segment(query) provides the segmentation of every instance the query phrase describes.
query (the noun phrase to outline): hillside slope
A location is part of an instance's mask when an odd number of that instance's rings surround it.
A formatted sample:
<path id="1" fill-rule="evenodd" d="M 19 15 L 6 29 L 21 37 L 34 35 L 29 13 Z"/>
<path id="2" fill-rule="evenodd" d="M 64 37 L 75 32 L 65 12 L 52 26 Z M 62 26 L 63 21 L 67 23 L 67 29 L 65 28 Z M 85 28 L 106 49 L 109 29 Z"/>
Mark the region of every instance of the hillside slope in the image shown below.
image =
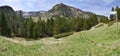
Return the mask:
<path id="1" fill-rule="evenodd" d="M 112 26 L 108 26 L 106 25 L 96 28 L 91 29 L 91 30 L 79 32 L 78 33 L 74 33 L 73 35 L 66 37 L 58 39 L 51 38 L 47 38 L 39 40 L 31 41 L 25 41 L 25 39 L 23 44 L 23 40 L 19 40 L 15 39 L 11 42 L 11 41 L 5 38 L 1 37 L 0 38 L 0 56 L 119 56 L 120 54 L 120 38 L 117 38 L 116 37 L 116 27 L 115 29 L 116 25 L 114 23 Z M 24 45 L 24 43 L 27 43 L 31 45 Z M 13 41 L 17 41 L 17 43 L 15 42 Z M 120 23 L 118 24 L 120 25 Z M 120 26 L 118 27 L 120 28 Z M 120 31 L 120 29 L 118 30 Z M 119 36 L 120 37 L 120 33 Z M 30 44 L 31 43 L 33 44 Z"/>
<path id="2" fill-rule="evenodd" d="M 53 18 L 57 16 L 68 18 L 75 18 L 80 17 L 85 18 L 89 18 L 93 15 L 95 14 L 95 13 L 87 11 L 84 11 L 80 9 L 76 8 L 72 6 L 67 5 L 62 3 L 58 4 L 57 4 L 54 6 L 49 10 L 42 14 L 41 15 L 41 19 L 48 19 L 52 17 Z M 96 13 L 97 17 L 97 18 L 102 19 L 102 18 L 106 18 L 106 17 L 102 15 L 97 15 Z"/>

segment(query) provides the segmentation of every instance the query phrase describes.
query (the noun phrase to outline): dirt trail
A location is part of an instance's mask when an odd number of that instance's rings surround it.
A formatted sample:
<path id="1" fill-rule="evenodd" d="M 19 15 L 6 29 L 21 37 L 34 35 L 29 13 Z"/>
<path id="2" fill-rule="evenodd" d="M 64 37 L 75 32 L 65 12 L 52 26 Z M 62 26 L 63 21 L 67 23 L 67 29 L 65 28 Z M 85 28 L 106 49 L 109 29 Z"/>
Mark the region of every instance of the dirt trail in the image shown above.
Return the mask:
<path id="1" fill-rule="evenodd" d="M 54 44 L 63 43 L 63 40 L 61 39 L 54 39 L 53 37 L 49 38 L 45 38 L 37 40 L 29 41 L 27 41 L 23 38 L 17 38 L 19 37 L 14 38 L 10 38 L 2 37 L 5 39 L 11 41 L 11 42 L 25 45 L 29 45 L 40 44 L 50 45 Z"/>

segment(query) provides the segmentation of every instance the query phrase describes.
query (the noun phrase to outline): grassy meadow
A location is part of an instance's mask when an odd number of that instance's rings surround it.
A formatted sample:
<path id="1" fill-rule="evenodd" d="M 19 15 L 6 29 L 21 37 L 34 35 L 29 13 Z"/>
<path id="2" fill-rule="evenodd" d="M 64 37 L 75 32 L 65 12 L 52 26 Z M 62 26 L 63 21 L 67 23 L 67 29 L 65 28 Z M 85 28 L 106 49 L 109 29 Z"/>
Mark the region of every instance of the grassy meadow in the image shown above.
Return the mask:
<path id="1" fill-rule="evenodd" d="M 99 27 L 94 27 L 91 29 L 87 31 L 83 31 L 74 33 L 74 34 L 67 37 L 60 38 L 58 39 L 54 39 L 53 37 L 40 39 L 39 40 L 27 41 L 23 39 L 24 40 L 22 40 L 15 38 L 7 38 L 0 36 L 0 56 L 120 56 L 120 33 L 118 38 L 117 36 L 116 38 L 116 26 L 114 23 L 112 26 L 108 26 L 105 24 L 106 25 L 102 25 Z M 118 24 L 120 25 L 120 23 Z M 118 27 L 120 28 L 120 26 Z M 120 29 L 118 30 L 120 31 Z"/>

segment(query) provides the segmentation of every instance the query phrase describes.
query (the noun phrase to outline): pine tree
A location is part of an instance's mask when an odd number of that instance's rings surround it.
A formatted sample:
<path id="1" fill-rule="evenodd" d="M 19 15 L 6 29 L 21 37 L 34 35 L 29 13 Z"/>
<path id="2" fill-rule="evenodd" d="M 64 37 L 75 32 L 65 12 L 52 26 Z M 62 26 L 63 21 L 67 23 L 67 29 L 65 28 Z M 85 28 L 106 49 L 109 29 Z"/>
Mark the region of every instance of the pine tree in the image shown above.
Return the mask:
<path id="1" fill-rule="evenodd" d="M 47 30 L 46 28 L 47 34 L 48 36 L 52 36 L 53 34 L 53 25 L 54 21 L 51 17 L 51 19 L 47 19 L 46 26 Z"/>
<path id="2" fill-rule="evenodd" d="M 1 34 L 1 27 L 2 29 L 1 24 L 1 12 L 0 15 L 0 36 Z"/>
<path id="3" fill-rule="evenodd" d="M 113 6 L 111 10 L 112 11 L 114 11 L 115 10 Z"/>
<path id="4" fill-rule="evenodd" d="M 46 24 L 44 20 L 39 19 L 38 24 L 38 29 L 40 38 L 41 37 L 46 37 L 46 33 L 47 35 L 46 30 Z"/>
<path id="5" fill-rule="evenodd" d="M 60 21 L 61 21 L 59 16 L 58 15 L 54 21 L 54 24 L 53 29 L 54 27 L 53 31 L 54 36 L 55 35 L 60 33 Z"/>
<path id="6" fill-rule="evenodd" d="M 83 30 L 83 21 L 84 23 L 83 18 L 78 17 L 73 19 L 74 25 L 73 23 L 74 27 L 73 25 L 75 31 L 79 31 Z"/>
<path id="7" fill-rule="evenodd" d="M 96 14 L 95 14 L 91 17 L 93 18 L 93 22 L 94 22 L 93 26 L 98 24 L 98 20 Z"/>
<path id="8" fill-rule="evenodd" d="M 32 18 L 30 18 L 27 23 L 27 37 L 31 38 L 30 37 L 32 38 L 33 36 L 33 24 L 34 26 Z"/>
<path id="9" fill-rule="evenodd" d="M 115 17 L 115 15 L 111 14 L 110 15 L 110 21 L 113 21 Z M 115 11 L 114 7 L 112 7 L 111 11 Z"/>
<path id="10" fill-rule="evenodd" d="M 83 30 L 88 30 L 90 28 L 91 24 L 91 23 L 90 19 L 85 19 L 83 25 Z"/>
<path id="11" fill-rule="evenodd" d="M 39 37 L 39 33 L 38 24 L 36 23 L 34 23 L 33 30 L 33 38 L 38 38 Z"/>
<path id="12" fill-rule="evenodd" d="M 4 12 L 2 12 L 1 15 L 1 21 L 0 19 L 1 23 L 0 21 L 1 27 L 1 35 L 6 36 L 11 36 L 12 30 L 10 26 L 10 22 L 9 22 L 7 17 L 6 16 Z"/>

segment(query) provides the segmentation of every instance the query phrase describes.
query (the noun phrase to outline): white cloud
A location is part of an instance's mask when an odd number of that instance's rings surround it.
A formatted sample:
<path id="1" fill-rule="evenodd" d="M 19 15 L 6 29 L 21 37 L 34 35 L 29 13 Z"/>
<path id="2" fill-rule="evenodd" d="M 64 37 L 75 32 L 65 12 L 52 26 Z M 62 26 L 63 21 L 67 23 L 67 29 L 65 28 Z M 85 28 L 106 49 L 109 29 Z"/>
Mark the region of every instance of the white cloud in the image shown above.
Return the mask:
<path id="1" fill-rule="evenodd" d="M 9 4 L 14 3 L 18 3 L 22 0 L 4 0 L 5 3 L 11 3 Z"/>
<path id="2" fill-rule="evenodd" d="M 106 2 L 106 6 L 107 5 L 113 2 L 115 0 L 102 0 L 105 4 Z"/>
<path id="3" fill-rule="evenodd" d="M 81 2 L 85 2 L 95 4 L 100 3 L 101 4 L 102 2 L 103 5 L 107 5 L 113 2 L 115 0 L 78 0 Z"/>
<path id="4" fill-rule="evenodd" d="M 82 10 L 89 11 L 90 11 L 100 15 L 103 15 L 108 16 L 111 9 L 112 8 L 109 8 L 105 6 L 95 5 L 90 5 L 88 4 L 83 6 L 84 9 Z"/>
<path id="5" fill-rule="evenodd" d="M 29 7 L 31 7 L 34 6 L 30 3 L 26 3 L 26 5 Z"/>

